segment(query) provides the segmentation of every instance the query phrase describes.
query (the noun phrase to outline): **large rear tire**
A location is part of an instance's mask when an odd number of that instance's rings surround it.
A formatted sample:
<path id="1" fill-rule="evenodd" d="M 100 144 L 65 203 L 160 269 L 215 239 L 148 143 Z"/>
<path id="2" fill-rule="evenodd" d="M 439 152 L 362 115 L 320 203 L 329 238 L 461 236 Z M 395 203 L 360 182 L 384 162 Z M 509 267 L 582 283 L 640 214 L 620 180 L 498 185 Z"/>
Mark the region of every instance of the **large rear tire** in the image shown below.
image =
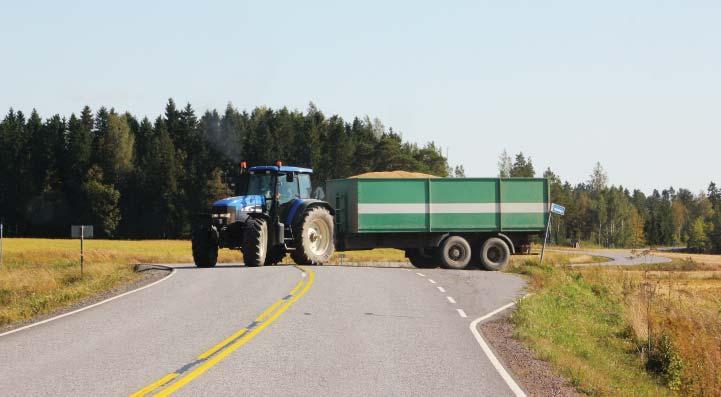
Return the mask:
<path id="1" fill-rule="evenodd" d="M 466 239 L 460 236 L 450 236 L 443 241 L 440 246 L 437 253 L 438 260 L 443 268 L 459 270 L 464 269 L 469 265 L 471 258 L 471 248 Z"/>
<path id="2" fill-rule="evenodd" d="M 438 267 L 436 258 L 432 255 L 426 254 L 425 250 L 419 249 L 408 249 L 404 252 L 406 256 L 414 267 L 427 269 L 430 268 L 434 268 Z"/>
<path id="3" fill-rule="evenodd" d="M 290 253 L 292 258 L 298 265 L 321 265 L 329 261 L 334 251 L 333 236 L 333 219 L 328 210 L 322 207 L 313 207 L 303 215 L 294 229 L 295 246 L 295 250 Z"/>
<path id="4" fill-rule="evenodd" d="M 204 229 L 199 229 L 194 232 L 192 238 L 192 252 L 195 265 L 202 268 L 213 267 L 217 264 L 218 246 L 216 241 L 212 237 L 213 230 L 210 230 L 202 228 Z"/>
<path id="5" fill-rule="evenodd" d="M 251 267 L 263 266 L 266 262 L 268 234 L 266 220 L 261 218 L 249 218 L 245 228 L 242 249 L 245 265 Z"/>
<path id="6" fill-rule="evenodd" d="M 274 265 L 281 262 L 285 258 L 286 252 L 284 246 L 277 246 L 269 249 L 266 255 L 265 265 L 269 266 Z"/>
<path id="7" fill-rule="evenodd" d="M 482 246 L 479 254 L 481 266 L 486 270 L 493 271 L 502 270 L 509 263 L 510 257 L 510 250 L 507 244 L 500 238 L 493 237 L 485 241 Z"/>

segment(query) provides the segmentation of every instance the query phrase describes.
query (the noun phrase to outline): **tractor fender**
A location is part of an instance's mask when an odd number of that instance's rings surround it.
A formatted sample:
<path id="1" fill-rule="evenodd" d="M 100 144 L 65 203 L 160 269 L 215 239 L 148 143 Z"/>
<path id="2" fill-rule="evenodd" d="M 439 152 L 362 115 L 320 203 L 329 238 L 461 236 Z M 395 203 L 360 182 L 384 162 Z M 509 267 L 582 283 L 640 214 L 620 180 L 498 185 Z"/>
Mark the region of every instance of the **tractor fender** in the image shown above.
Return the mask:
<path id="1" fill-rule="evenodd" d="M 294 225 L 303 215 L 307 211 L 315 207 L 320 207 L 324 208 L 328 210 L 332 216 L 336 214 L 334 210 L 327 202 L 315 199 L 296 199 L 292 204 L 290 210 L 289 210 L 285 220 L 284 220 L 286 225 Z"/>

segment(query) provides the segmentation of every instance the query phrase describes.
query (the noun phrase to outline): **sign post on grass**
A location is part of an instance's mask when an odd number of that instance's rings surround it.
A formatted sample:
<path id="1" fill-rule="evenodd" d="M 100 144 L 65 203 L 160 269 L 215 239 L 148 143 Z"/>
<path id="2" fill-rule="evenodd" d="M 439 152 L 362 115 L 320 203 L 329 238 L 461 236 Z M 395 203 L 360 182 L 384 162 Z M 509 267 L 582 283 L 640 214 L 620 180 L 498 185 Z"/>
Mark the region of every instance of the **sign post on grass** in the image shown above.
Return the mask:
<path id="1" fill-rule="evenodd" d="M 2 267 L 3 263 L 3 236 L 4 226 L 2 220 L 0 220 L 0 268 Z"/>
<path id="2" fill-rule="evenodd" d="M 547 225 L 544 237 L 544 241 L 541 253 L 540 262 L 543 262 L 545 250 L 549 233 L 552 218 L 552 214 L 556 214 L 559 216 L 563 216 L 565 213 L 565 207 L 555 203 L 551 203 Z"/>
<path id="3" fill-rule="evenodd" d="M 93 237 L 93 225 L 72 225 L 71 228 L 71 238 L 80 238 L 80 263 L 81 277 L 83 276 L 84 258 L 84 239 Z"/>

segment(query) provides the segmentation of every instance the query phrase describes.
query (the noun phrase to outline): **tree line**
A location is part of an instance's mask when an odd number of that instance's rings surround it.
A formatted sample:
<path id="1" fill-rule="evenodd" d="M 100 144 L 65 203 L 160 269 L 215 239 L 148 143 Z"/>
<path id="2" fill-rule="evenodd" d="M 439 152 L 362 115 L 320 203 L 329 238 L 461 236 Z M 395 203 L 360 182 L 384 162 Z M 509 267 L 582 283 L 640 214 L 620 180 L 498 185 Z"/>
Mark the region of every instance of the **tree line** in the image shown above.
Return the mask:
<path id="1" fill-rule="evenodd" d="M 574 185 L 563 181 L 549 167 L 543 174 L 543 178 L 548 178 L 552 200 L 566 206 L 567 210 L 563 217 L 554 217 L 550 233 L 551 241 L 560 244 L 567 244 L 577 241 L 585 241 L 608 247 L 674 246 L 685 245 L 691 250 L 699 252 L 721 252 L 721 189 L 712 181 L 705 192 L 694 193 L 687 189 L 670 187 L 661 191 L 655 190 L 648 196 L 636 188 L 632 191 L 622 186 L 608 186 L 608 177 L 601 164 L 597 163 L 588 180 Z M 519 152 L 513 160 L 505 151 L 499 157 L 498 167 L 500 177 L 532 177 L 536 175 L 531 159 Z"/>
<path id="2" fill-rule="evenodd" d="M 10 109 L 0 124 L 0 214 L 7 234 L 30 236 L 67 236 L 70 224 L 93 224 L 98 235 L 132 238 L 175 238 L 189 235 L 195 215 L 204 212 L 214 200 L 231 194 L 225 177 L 235 173 L 241 159 L 252 165 L 269 164 L 281 159 L 285 164 L 314 168 L 314 183 L 334 178 L 342 178 L 365 172 L 403 169 L 443 176 L 463 172 L 462 167 L 450 168 L 439 147 L 431 142 L 421 146 L 403 140 L 400 134 L 367 117 L 347 121 L 336 115 L 328 117 L 311 103 L 306 111 L 257 107 L 250 112 L 240 111 L 229 104 L 223 112 L 208 111 L 198 117 L 190 104 L 179 109 L 171 98 L 167 103 L 164 114 L 153 121 L 102 107 L 95 112 L 87 106 L 66 118 L 58 114 L 43 120 L 35 109 L 27 117 L 23 112 Z"/>

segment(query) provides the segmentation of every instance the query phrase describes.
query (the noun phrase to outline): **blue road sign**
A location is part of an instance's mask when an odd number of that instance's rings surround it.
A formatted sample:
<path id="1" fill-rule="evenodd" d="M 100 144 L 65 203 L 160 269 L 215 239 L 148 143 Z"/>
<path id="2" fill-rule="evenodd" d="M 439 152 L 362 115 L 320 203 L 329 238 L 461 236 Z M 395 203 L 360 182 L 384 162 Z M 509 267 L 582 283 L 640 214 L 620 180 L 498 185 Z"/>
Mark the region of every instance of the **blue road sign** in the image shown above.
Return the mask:
<path id="1" fill-rule="evenodd" d="M 565 213 L 566 208 L 565 207 L 555 203 L 552 203 L 551 206 L 551 212 L 558 215 L 564 215 Z"/>

